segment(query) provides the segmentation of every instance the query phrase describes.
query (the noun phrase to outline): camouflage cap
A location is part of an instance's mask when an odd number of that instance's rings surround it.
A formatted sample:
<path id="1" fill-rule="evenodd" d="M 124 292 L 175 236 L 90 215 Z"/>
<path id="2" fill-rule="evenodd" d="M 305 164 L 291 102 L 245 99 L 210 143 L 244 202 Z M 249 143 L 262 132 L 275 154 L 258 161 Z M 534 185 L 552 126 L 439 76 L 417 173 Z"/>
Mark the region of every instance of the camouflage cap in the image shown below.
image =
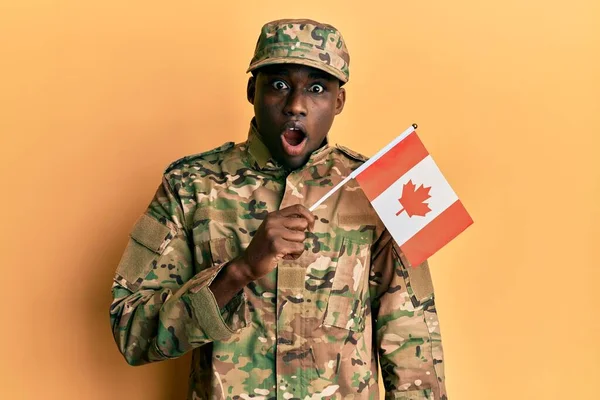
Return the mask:
<path id="1" fill-rule="evenodd" d="M 345 83 L 349 80 L 349 65 L 350 57 L 342 35 L 336 28 L 330 25 L 307 19 L 283 19 L 266 23 L 262 28 L 257 43 L 254 55 L 246 72 L 250 72 L 266 65 L 291 63 L 305 65 L 322 70 L 334 76 Z"/>

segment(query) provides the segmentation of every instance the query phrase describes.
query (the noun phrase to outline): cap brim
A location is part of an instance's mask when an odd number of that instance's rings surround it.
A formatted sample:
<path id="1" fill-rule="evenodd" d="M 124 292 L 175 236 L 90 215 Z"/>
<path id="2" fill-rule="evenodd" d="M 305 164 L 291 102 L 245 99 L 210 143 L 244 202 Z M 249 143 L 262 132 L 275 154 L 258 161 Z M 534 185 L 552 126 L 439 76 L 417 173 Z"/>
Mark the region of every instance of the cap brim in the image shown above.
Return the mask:
<path id="1" fill-rule="evenodd" d="M 345 83 L 348 82 L 348 77 L 339 70 L 328 65 L 322 62 L 304 58 L 302 57 L 272 57 L 250 65 L 246 72 L 250 72 L 262 67 L 271 65 L 282 64 L 296 64 L 309 66 L 326 72 Z"/>

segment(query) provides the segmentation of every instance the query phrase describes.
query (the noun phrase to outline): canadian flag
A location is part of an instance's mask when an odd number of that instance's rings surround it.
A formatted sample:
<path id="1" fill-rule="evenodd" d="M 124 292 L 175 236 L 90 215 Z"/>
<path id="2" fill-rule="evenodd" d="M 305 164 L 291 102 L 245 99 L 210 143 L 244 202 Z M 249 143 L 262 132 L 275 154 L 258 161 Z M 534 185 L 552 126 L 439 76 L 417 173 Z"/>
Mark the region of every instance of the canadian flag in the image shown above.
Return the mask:
<path id="1" fill-rule="evenodd" d="M 350 175 L 356 179 L 381 219 L 413 267 L 426 260 L 468 227 L 473 221 L 424 146 L 413 127 L 406 131 Z"/>

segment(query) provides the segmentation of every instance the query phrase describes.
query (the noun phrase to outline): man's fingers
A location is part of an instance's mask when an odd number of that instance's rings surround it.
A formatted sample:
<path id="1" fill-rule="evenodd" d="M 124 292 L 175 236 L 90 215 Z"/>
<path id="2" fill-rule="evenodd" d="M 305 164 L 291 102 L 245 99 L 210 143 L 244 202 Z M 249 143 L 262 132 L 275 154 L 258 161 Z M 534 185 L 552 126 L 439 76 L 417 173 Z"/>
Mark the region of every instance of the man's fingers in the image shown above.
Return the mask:
<path id="1" fill-rule="evenodd" d="M 298 259 L 301 255 L 302 254 L 289 254 L 285 256 L 282 258 L 285 260 L 294 260 Z"/>
<path id="2" fill-rule="evenodd" d="M 303 229 L 302 230 L 298 229 L 294 230 L 295 229 L 283 228 L 280 232 L 280 237 L 281 237 L 286 240 L 292 242 L 302 242 L 306 239 L 306 235 Z"/>
<path id="3" fill-rule="evenodd" d="M 309 227 L 308 229 L 312 231 L 315 221 L 315 216 L 305 207 L 303 205 L 297 204 L 284 209 L 280 210 L 280 215 L 286 217 L 290 217 L 295 215 L 299 215 L 305 219 L 309 222 Z"/>
<path id="4" fill-rule="evenodd" d="M 286 228 L 290 230 L 303 231 L 307 230 L 310 226 L 310 222 L 305 219 L 306 218 L 298 217 L 288 217 L 282 219 L 282 225 Z"/>
<path id="5" fill-rule="evenodd" d="M 298 242 L 286 240 L 281 237 L 275 241 L 274 244 L 278 251 L 280 255 L 284 257 L 290 255 L 299 255 L 303 253 L 305 249 L 303 242 Z"/>
<path id="6" fill-rule="evenodd" d="M 305 250 L 304 243 L 296 242 L 288 242 L 289 244 L 289 250 L 288 255 L 293 255 L 299 257 Z"/>

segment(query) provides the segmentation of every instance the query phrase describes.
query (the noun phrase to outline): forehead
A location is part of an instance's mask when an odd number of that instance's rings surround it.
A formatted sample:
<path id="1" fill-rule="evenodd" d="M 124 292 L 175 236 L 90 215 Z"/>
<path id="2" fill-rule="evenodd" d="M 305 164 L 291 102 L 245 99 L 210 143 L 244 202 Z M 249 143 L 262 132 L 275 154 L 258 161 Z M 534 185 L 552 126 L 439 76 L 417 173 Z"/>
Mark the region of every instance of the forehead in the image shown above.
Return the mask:
<path id="1" fill-rule="evenodd" d="M 258 74 L 263 74 L 267 76 L 303 77 L 306 77 L 316 79 L 323 79 L 332 81 L 337 80 L 337 78 L 319 69 L 304 65 L 296 64 L 276 64 L 263 67 L 258 70 Z"/>

